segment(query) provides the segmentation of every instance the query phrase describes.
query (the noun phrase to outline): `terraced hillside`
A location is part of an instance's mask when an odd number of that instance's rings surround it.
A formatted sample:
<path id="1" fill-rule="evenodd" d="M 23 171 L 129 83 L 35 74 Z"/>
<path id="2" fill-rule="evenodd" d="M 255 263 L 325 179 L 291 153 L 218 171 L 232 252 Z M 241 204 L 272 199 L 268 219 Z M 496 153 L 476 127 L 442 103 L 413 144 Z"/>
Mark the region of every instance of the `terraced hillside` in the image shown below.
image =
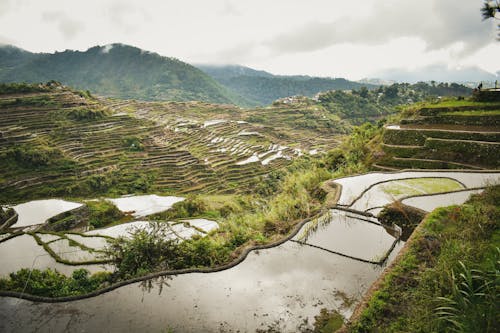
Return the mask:
<path id="1" fill-rule="evenodd" d="M 384 154 L 377 162 L 376 167 L 383 170 L 393 170 L 409 168 L 434 169 L 498 169 L 500 165 L 500 102 L 493 103 L 458 101 L 429 105 L 404 112 L 399 124 L 386 125 L 384 133 L 382 147 Z"/>
<path id="2" fill-rule="evenodd" d="M 210 192 L 246 192 L 258 181 L 258 177 L 290 164 L 293 159 L 304 154 L 313 154 L 320 150 L 327 150 L 336 145 L 346 125 L 311 107 L 291 107 L 281 106 L 270 109 L 243 110 L 234 106 L 209 104 L 202 102 L 142 102 L 94 98 L 86 93 L 71 90 L 56 83 L 44 86 L 28 86 L 29 89 L 3 89 L 6 93 L 0 94 L 0 188 L 0 202 L 11 202 L 22 199 L 57 196 L 82 196 L 98 194 L 122 194 L 138 192 L 180 193 L 197 191 Z M 313 126 L 307 127 L 298 121 L 306 112 Z"/>

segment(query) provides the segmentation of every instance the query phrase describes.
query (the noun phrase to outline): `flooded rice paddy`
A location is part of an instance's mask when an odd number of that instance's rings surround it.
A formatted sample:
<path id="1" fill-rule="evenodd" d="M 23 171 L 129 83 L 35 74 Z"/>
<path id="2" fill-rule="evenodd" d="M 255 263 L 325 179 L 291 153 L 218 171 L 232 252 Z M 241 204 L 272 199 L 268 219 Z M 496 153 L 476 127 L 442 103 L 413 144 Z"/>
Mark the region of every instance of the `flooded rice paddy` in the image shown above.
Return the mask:
<path id="1" fill-rule="evenodd" d="M 132 212 L 133 217 L 141 217 L 164 211 L 172 207 L 172 205 L 185 199 L 181 197 L 171 196 L 145 195 L 140 196 L 131 196 L 112 199 L 108 199 L 116 205 L 118 209 L 124 212 Z"/>
<path id="2" fill-rule="evenodd" d="M 49 199 L 45 200 L 40 200 L 32 201 L 16 205 L 11 207 L 18 213 L 18 221 L 12 227 L 24 227 L 44 223 L 49 218 L 56 215 L 82 206 L 82 204 L 58 199 Z"/>
<path id="3" fill-rule="evenodd" d="M 251 251 L 243 262 L 232 268 L 214 273 L 194 273 L 170 276 L 127 285 L 96 297 L 61 303 L 38 303 L 10 297 L 0 297 L 0 331 L 20 332 L 39 331 L 43 332 L 66 331 L 155 332 L 172 330 L 176 332 L 252 332 L 259 330 L 286 332 L 299 332 L 310 327 L 322 308 L 336 309 L 347 319 L 369 287 L 398 253 L 403 244 L 384 230 L 374 217 L 367 217 L 361 213 L 333 209 L 319 220 L 307 223 L 292 240 L 267 250 Z M 397 198 L 419 195 L 423 196 L 404 199 L 404 203 L 426 210 L 432 210 L 435 206 L 461 202 L 481 188 L 499 181 L 500 173 L 432 172 L 411 171 L 396 173 L 374 173 L 335 180 L 343 186 L 339 203 L 347 208 L 373 212 L 375 208 Z M 204 220 L 191 220 L 187 223 L 171 224 L 174 233 L 207 232 L 216 228 L 216 222 Z M 38 255 L 40 249 L 30 235 L 15 237 L 16 243 L 8 241 L 0 243 L 0 255 L 4 257 L 15 252 L 14 248 L 26 241 Z M 407 181 L 411 179 L 437 177 L 439 186 L 431 186 L 432 181 Z M 389 255 L 382 265 L 368 263 L 384 257 L 389 251 Z M 434 194 L 445 190 L 463 190 L 447 194 Z M 16 270 L 12 265 L 5 270 Z M 75 241 L 84 241 L 76 236 Z M 10 251 L 2 246 L 11 246 Z M 31 261 L 27 260 L 23 263 L 29 265 Z"/>
<path id="4" fill-rule="evenodd" d="M 51 331 L 99 331 L 104 329 L 115 332 L 134 332 L 139 330 L 153 332 L 171 329 L 175 332 L 252 332 L 258 329 L 276 328 L 281 332 L 297 332 L 304 327 L 309 327 L 321 308 L 338 309 L 346 318 L 351 315 L 357 302 L 383 270 L 383 266 L 365 263 L 333 254 L 324 250 L 290 241 L 274 248 L 251 252 L 242 263 L 231 269 L 214 273 L 197 273 L 166 277 L 162 280 L 151 280 L 151 284 L 135 283 L 112 291 L 97 297 L 59 304 L 32 303 L 28 301 L 5 297 L 0 300 L 0 321 L 12 331 L 30 330 Z M 373 240 L 362 255 L 375 256 L 380 249 Z M 325 245 L 333 248 L 336 244 Z M 338 231 L 333 228 L 328 233 Z M 313 235 L 310 240 L 315 241 Z"/>
<path id="5" fill-rule="evenodd" d="M 402 203 L 409 206 L 415 207 L 428 212 L 432 211 L 438 207 L 442 207 L 454 205 L 458 205 L 462 204 L 469 199 L 472 194 L 479 194 L 484 190 L 466 190 L 457 192 L 444 194 L 438 194 L 427 196 L 422 196 L 414 197 L 402 200 Z"/>

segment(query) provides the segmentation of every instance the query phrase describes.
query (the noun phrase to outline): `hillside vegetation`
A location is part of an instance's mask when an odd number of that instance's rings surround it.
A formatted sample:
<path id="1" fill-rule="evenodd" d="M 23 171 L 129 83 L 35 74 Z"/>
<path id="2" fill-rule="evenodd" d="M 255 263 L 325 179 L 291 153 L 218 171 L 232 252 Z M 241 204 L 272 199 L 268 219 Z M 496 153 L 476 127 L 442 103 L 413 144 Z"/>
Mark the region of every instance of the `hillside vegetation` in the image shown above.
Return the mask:
<path id="1" fill-rule="evenodd" d="M 482 102 L 459 100 L 448 100 L 440 103 L 428 104 L 420 104 L 406 108 L 398 118 L 390 123 L 394 123 L 386 127 L 383 134 L 382 151 L 376 164 L 379 168 L 392 170 L 408 168 L 437 169 L 455 168 L 462 169 L 495 169 L 500 167 L 500 102 Z"/>
<path id="2" fill-rule="evenodd" d="M 312 151 L 326 151 L 338 144 L 341 135 L 349 131 L 350 125 L 313 106 L 278 106 L 271 109 L 254 109 L 245 111 L 233 106 L 212 104 L 201 102 L 140 102 L 96 98 L 86 92 L 72 90 L 54 82 L 44 85 L 28 85 L 22 84 L 0 85 L 0 168 L 1 203 L 10 203 L 20 200 L 58 196 L 71 197 L 153 192 L 166 193 L 204 192 L 209 193 L 220 191 L 244 193 L 250 191 L 250 185 L 259 183 L 262 176 L 291 164 L 293 160 Z M 305 114 L 307 123 L 302 121 Z"/>
<path id="3" fill-rule="evenodd" d="M 68 50 L 52 54 L 44 53 L 35 54 L 10 46 L 0 47 L 0 82 L 28 82 L 35 83 L 56 80 L 79 89 L 88 90 L 94 93 L 106 96 L 147 100 L 162 100 L 185 101 L 196 100 L 219 103 L 230 103 L 244 105 L 252 104 L 244 99 L 230 92 L 200 70 L 177 59 L 165 57 L 130 46 L 121 44 L 110 44 L 110 45 L 93 47 L 83 52 Z"/>
<path id="4" fill-rule="evenodd" d="M 367 84 L 362 84 L 341 78 L 324 78 L 304 76 L 279 76 L 268 73 L 264 71 L 258 71 L 247 67 L 239 66 L 224 66 L 198 65 L 196 66 L 202 70 L 227 88 L 235 93 L 255 102 L 258 105 L 267 105 L 280 98 L 297 95 L 312 97 L 321 91 L 336 90 L 345 90 L 358 89 L 364 86 L 375 88 L 375 86 Z"/>
<path id="5" fill-rule="evenodd" d="M 386 275 L 377 291 L 372 296 L 363 312 L 348 325 L 347 332 L 495 332 L 498 328 L 498 287 L 500 263 L 499 232 L 500 210 L 498 204 L 500 200 L 500 187 L 496 186 L 486 190 L 483 194 L 474 196 L 464 205 L 437 209 L 427 216 L 415 233 L 407 250 L 392 270 Z"/>
<path id="6" fill-rule="evenodd" d="M 450 96 L 469 95 L 472 90 L 462 85 L 443 83 L 436 84 L 435 82 L 428 84 L 421 82 L 413 85 L 405 84 L 395 84 L 389 87 L 381 87 L 367 83 L 360 83 L 340 78 L 325 78 L 305 76 L 294 76 L 274 75 L 264 71 L 255 70 L 247 67 L 234 65 L 221 66 L 211 65 L 196 65 L 202 70 L 228 89 L 235 93 L 255 102 L 259 105 L 267 105 L 280 98 L 291 96 L 300 96 L 313 97 L 319 93 L 332 90 L 341 91 L 351 90 L 361 92 L 362 97 L 370 97 L 361 104 L 372 103 L 378 98 L 380 93 L 384 93 L 392 99 L 389 107 L 399 104 L 407 103 L 409 98 L 413 101 L 419 101 L 431 96 Z M 376 90 L 375 94 L 369 94 L 366 90 Z M 358 113 L 365 113 L 363 109 Z M 352 113 L 355 109 L 349 109 Z M 387 102 L 386 98 L 383 102 Z"/>

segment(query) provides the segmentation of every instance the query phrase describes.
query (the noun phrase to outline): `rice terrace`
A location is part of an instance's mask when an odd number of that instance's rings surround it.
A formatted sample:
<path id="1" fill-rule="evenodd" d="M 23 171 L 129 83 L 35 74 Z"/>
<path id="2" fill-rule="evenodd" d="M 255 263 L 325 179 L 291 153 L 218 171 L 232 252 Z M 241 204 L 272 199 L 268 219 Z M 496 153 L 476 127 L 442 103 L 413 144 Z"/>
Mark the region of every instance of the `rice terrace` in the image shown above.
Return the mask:
<path id="1" fill-rule="evenodd" d="M 216 0 L 211 6 L 152 2 L 150 8 L 107 2 L 90 2 L 87 8 L 29 2 L 18 6 L 8 0 L 0 10 L 0 26 L 15 25 L 32 17 L 32 26 L 59 36 L 42 47 L 16 31 L 0 49 L 0 332 L 453 332 L 495 332 L 498 328 L 500 241 L 500 94 L 498 65 L 483 55 L 500 55 L 494 22 L 500 16 L 499 2 L 487 1 L 464 6 L 458 15 L 485 38 L 458 35 L 439 21 L 458 24 L 441 5 L 425 0 L 418 8 L 406 3 L 400 5 L 421 18 L 430 15 L 429 28 L 410 33 L 399 20 L 400 30 L 389 29 L 399 11 L 395 0 L 367 1 L 363 22 L 340 3 L 315 1 L 316 11 L 292 1 L 287 6 Z M 109 38 L 120 38 L 141 48 L 121 43 L 103 43 L 72 12 L 80 10 Z M 185 27 L 166 49 L 165 41 L 150 39 L 149 29 L 171 33 L 160 13 L 167 16 L 170 26 Z M 223 30 L 228 40 L 212 39 L 211 49 L 201 36 L 222 34 L 221 24 L 230 24 L 235 31 Z M 250 41 L 243 27 L 255 21 L 258 8 L 262 27 L 254 27 L 255 40 Z M 366 24 L 385 19 L 375 37 Z M 196 35 L 200 54 L 183 44 Z M 352 47 L 380 60 L 364 62 Z M 286 20 L 277 13 L 296 19 L 289 30 L 282 30 Z M 188 22 L 206 26 L 205 32 L 183 25 Z M 389 49 L 400 57 L 377 57 Z M 163 55 L 184 54 L 187 62 Z M 176 14 L 174 9 L 192 10 L 192 15 Z M 429 61 L 438 53 L 442 59 L 434 63 Z M 405 48 L 416 54 L 405 59 Z M 92 8 L 102 8 L 100 15 L 93 15 Z M 62 51 L 62 43 L 76 49 Z M 237 63 L 266 68 L 258 70 Z M 232 33 L 243 39 L 238 45 Z"/>

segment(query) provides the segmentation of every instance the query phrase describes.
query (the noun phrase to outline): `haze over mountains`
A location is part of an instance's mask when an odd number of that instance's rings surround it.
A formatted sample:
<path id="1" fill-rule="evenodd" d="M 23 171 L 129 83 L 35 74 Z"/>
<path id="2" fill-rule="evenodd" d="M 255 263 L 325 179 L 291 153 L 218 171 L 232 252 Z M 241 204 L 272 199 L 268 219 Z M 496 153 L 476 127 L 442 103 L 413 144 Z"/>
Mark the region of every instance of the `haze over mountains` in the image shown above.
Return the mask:
<path id="1" fill-rule="evenodd" d="M 498 79 L 499 73 L 494 74 L 477 67 L 449 68 L 446 64 L 436 64 L 413 70 L 397 68 L 381 71 L 374 74 L 377 78 L 381 79 L 413 83 L 420 81 L 456 82 L 458 83 L 473 82 L 477 83 L 483 81 L 493 82 Z"/>
<path id="2" fill-rule="evenodd" d="M 178 101 L 197 100 L 220 103 L 231 103 L 243 106 L 266 105 L 279 98 L 294 95 L 312 96 L 321 91 L 336 89 L 342 90 L 360 88 L 362 84 L 342 79 L 316 78 L 304 76 L 279 76 L 241 66 L 200 66 L 201 70 L 177 59 L 165 57 L 127 45 L 113 44 L 105 46 L 95 46 L 83 52 L 68 50 L 51 54 L 36 54 L 11 46 L 0 47 L 0 82 L 42 82 L 50 80 L 56 80 L 79 89 L 87 89 L 98 94 L 120 98 L 128 98 L 150 100 L 171 100 Z"/>
<path id="3" fill-rule="evenodd" d="M 245 104 L 245 100 L 234 95 L 197 68 L 176 59 L 165 57 L 130 46 L 119 44 L 93 47 L 84 52 L 68 50 L 51 54 L 35 54 L 10 46 L 0 48 L 0 82 L 43 82 L 51 80 L 56 80 L 79 89 L 83 89 L 107 96 L 130 99 L 161 100 L 174 100 L 178 101 L 199 100 L 221 103 Z"/>
<path id="4" fill-rule="evenodd" d="M 359 89 L 364 86 L 369 89 L 379 87 L 381 80 L 368 80 L 361 82 L 350 81 L 342 78 L 325 78 L 305 76 L 293 76 L 275 75 L 268 72 L 237 65 L 200 65 L 194 66 L 173 58 L 166 57 L 131 46 L 122 44 L 111 44 L 104 46 L 96 46 L 84 51 L 67 50 L 63 52 L 49 53 L 32 53 L 13 46 L 0 46 L 0 82 L 43 82 L 55 80 L 79 89 L 89 90 L 100 95 L 125 99 L 186 101 L 195 100 L 217 103 L 229 103 L 245 107 L 267 105 L 280 98 L 296 95 L 313 96 L 320 92 L 331 90 L 346 90 Z M 436 80 L 436 73 L 441 74 L 441 81 L 451 81 L 494 80 L 494 74 L 466 69 L 455 73 L 452 80 L 446 80 L 446 72 L 441 68 L 432 68 L 429 72 L 411 72 L 397 71 L 381 73 L 381 79 L 409 82 Z"/>
<path id="5" fill-rule="evenodd" d="M 341 78 L 324 78 L 305 76 L 284 76 L 276 75 L 263 71 L 258 71 L 244 66 L 232 65 L 219 66 L 215 65 L 196 65 L 202 70 L 223 85 L 232 91 L 240 95 L 257 102 L 262 105 L 269 104 L 275 100 L 287 96 L 300 95 L 312 97 L 319 92 L 331 90 L 345 90 L 358 89 L 364 86 L 370 88 L 375 88 L 376 86 L 368 84 L 363 84 L 351 81 Z"/>

